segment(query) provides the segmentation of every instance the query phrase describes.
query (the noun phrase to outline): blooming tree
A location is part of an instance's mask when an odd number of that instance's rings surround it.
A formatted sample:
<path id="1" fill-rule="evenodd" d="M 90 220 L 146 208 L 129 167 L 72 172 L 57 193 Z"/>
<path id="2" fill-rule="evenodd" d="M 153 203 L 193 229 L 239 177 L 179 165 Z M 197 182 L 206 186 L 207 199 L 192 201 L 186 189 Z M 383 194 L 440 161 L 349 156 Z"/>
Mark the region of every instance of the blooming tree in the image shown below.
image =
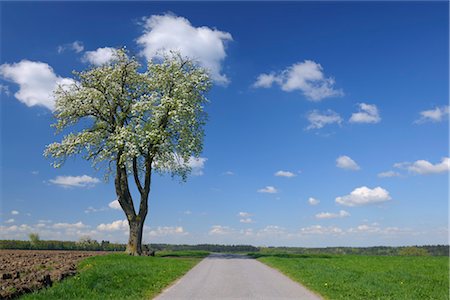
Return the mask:
<path id="1" fill-rule="evenodd" d="M 149 62 L 146 71 L 140 71 L 140 65 L 134 57 L 130 57 L 124 49 L 118 49 L 114 60 L 104 65 L 76 73 L 76 82 L 71 86 L 58 87 L 55 93 L 55 116 L 58 121 L 54 125 L 59 133 L 73 124 L 82 129 L 65 135 L 62 141 L 48 145 L 44 154 L 55 158 L 54 166 L 59 168 L 68 156 L 80 154 L 95 166 L 106 168 L 108 174 L 115 176 L 115 188 L 119 203 L 127 218 L 129 225 L 129 237 L 126 252 L 133 255 L 140 255 L 142 251 L 142 238 L 144 222 L 148 212 L 148 199 L 150 191 L 152 171 L 180 176 L 185 181 L 190 171 L 189 159 L 201 155 L 206 117 L 204 105 L 207 101 L 205 95 L 212 85 L 207 72 L 199 67 L 192 61 L 175 54 L 165 56 L 160 62 Z M 129 186 L 129 178 L 133 178 L 140 195 L 139 209 L 136 211 Z"/>

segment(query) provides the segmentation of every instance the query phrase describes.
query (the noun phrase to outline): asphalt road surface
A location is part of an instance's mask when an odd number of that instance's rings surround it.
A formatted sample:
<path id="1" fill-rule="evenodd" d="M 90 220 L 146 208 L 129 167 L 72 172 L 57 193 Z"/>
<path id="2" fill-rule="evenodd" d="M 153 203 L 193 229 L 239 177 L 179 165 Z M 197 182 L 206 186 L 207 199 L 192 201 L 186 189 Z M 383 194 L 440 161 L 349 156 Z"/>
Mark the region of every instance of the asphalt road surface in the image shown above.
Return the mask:
<path id="1" fill-rule="evenodd" d="M 212 254 L 203 260 L 172 286 L 167 289 L 154 299 L 161 300 L 174 300 L 181 299 L 198 300 L 231 299 L 235 300 L 242 299 L 275 299 L 273 300 L 293 299 L 316 300 L 321 298 L 294 281 L 277 271 L 265 265 L 254 259 L 239 255 L 219 254 Z"/>

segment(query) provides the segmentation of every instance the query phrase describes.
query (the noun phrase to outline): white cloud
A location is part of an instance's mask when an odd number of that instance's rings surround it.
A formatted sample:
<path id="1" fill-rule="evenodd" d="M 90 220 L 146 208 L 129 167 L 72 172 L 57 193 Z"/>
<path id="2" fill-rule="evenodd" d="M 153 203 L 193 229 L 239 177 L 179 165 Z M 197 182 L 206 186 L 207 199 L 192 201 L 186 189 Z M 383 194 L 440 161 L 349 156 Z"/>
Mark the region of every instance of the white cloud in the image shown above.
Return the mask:
<path id="1" fill-rule="evenodd" d="M 34 175 L 39 175 L 39 171 L 31 171 L 31 174 Z"/>
<path id="2" fill-rule="evenodd" d="M 325 77 L 322 66 L 314 61 L 306 60 L 303 62 L 299 62 L 294 64 L 277 74 L 274 73 L 268 74 L 263 73 L 258 76 L 256 81 L 252 86 L 256 88 L 269 88 L 275 83 L 279 85 L 283 91 L 289 92 L 298 90 L 301 91 L 306 98 L 313 101 L 319 101 L 325 98 L 331 97 L 342 96 L 344 91 L 335 89 L 335 80 L 331 77 Z"/>
<path id="3" fill-rule="evenodd" d="M 9 87 L 7 85 L 1 84 L 0 85 L 0 94 L 4 94 L 3 93 L 8 96 L 10 96 L 11 92 L 10 94 Z"/>
<path id="4" fill-rule="evenodd" d="M 173 235 L 184 235 L 189 234 L 183 230 L 185 229 L 181 226 L 172 227 L 168 226 L 158 226 L 158 227 L 154 229 L 149 229 L 151 230 L 145 234 L 151 237 L 157 237 Z"/>
<path id="5" fill-rule="evenodd" d="M 359 111 L 355 113 L 352 114 L 350 119 L 349 120 L 350 123 L 377 123 L 381 121 L 381 119 L 377 106 L 372 104 L 360 103 L 359 106 Z"/>
<path id="6" fill-rule="evenodd" d="M 258 190 L 258 192 L 263 193 L 269 193 L 273 194 L 278 192 L 278 191 L 275 187 L 271 186 L 267 186 L 263 188 Z"/>
<path id="7" fill-rule="evenodd" d="M 185 18 L 166 14 L 164 15 L 153 15 L 144 19 L 144 33 L 137 39 L 137 43 L 143 48 L 141 52 L 148 60 L 160 57 L 162 53 L 166 53 L 170 51 L 177 51 L 182 55 L 198 61 L 200 65 L 209 71 L 213 80 L 218 83 L 227 84 L 230 80 L 222 73 L 222 63 L 226 56 L 225 46 L 227 41 L 232 41 L 232 37 L 230 33 L 221 31 L 204 26 L 200 27 L 195 27 Z"/>
<path id="8" fill-rule="evenodd" d="M 104 48 L 99 48 L 93 51 L 87 51 L 83 56 L 82 60 L 83 62 L 87 62 L 93 65 L 98 66 L 99 66 L 110 63 L 112 61 L 117 57 L 117 49 L 109 47 L 102 47 Z"/>
<path id="9" fill-rule="evenodd" d="M 311 205 L 318 205 L 320 202 L 321 201 L 315 198 L 311 197 L 308 199 L 308 203 Z"/>
<path id="10" fill-rule="evenodd" d="M 406 169 L 411 172 L 422 175 L 434 174 L 448 172 L 450 171 L 450 157 L 443 157 L 440 163 L 433 164 L 428 161 L 424 160 L 418 160 L 412 163 L 408 162 L 398 163 L 394 164 L 394 167 L 404 169 Z"/>
<path id="11" fill-rule="evenodd" d="M 385 171 L 387 172 L 382 172 L 378 174 L 378 177 L 383 178 L 392 177 L 396 177 L 400 176 L 400 173 L 393 171 Z"/>
<path id="12" fill-rule="evenodd" d="M 264 228 L 258 231 L 257 234 L 259 236 L 283 236 L 288 235 L 286 229 L 277 225 L 269 225 Z"/>
<path id="13" fill-rule="evenodd" d="M 215 225 L 213 226 L 212 226 L 209 232 L 209 235 L 226 235 L 230 234 L 234 232 L 234 230 L 227 226 Z"/>
<path id="14" fill-rule="evenodd" d="M 93 186 L 101 181 L 97 178 L 91 177 L 87 175 L 83 175 L 81 176 L 58 176 L 54 179 L 48 180 L 52 183 L 66 188 L 71 187 L 88 187 Z"/>
<path id="15" fill-rule="evenodd" d="M 241 220 L 240 218 L 240 223 L 244 223 L 247 224 L 255 222 L 251 219 L 253 218 L 242 218 Z"/>
<path id="16" fill-rule="evenodd" d="M 250 213 L 246 212 L 240 212 L 239 211 L 238 216 L 244 218 L 252 216 Z"/>
<path id="17" fill-rule="evenodd" d="M 263 73 L 258 76 L 255 83 L 253 85 L 254 88 L 269 88 L 275 83 L 281 84 L 281 78 L 278 76 L 274 74 L 265 74 Z"/>
<path id="18" fill-rule="evenodd" d="M 16 210 L 12 210 L 11 213 L 11 215 L 18 215 L 19 213 L 20 212 Z"/>
<path id="19" fill-rule="evenodd" d="M 378 187 L 371 189 L 365 186 L 363 186 L 353 190 L 349 195 L 342 196 L 335 199 L 336 203 L 347 206 L 358 206 L 385 202 L 391 200 L 391 198 L 388 191 L 380 187 Z"/>
<path id="20" fill-rule="evenodd" d="M 188 160 L 188 165 L 191 169 L 191 174 L 195 176 L 200 176 L 204 174 L 203 171 L 205 163 L 207 160 L 207 158 L 199 157 L 200 158 L 190 157 L 189 162 Z"/>
<path id="21" fill-rule="evenodd" d="M 121 208 L 119 201 L 117 199 L 113 201 L 108 204 L 109 207 L 116 210 L 120 210 Z"/>
<path id="22" fill-rule="evenodd" d="M 52 225 L 53 228 L 58 229 L 80 229 L 88 227 L 88 226 L 84 224 L 80 221 L 76 223 L 56 223 Z"/>
<path id="23" fill-rule="evenodd" d="M 310 123 L 307 127 L 306 129 L 308 130 L 313 129 L 318 129 L 322 128 L 327 125 L 336 123 L 340 125 L 342 123 L 342 119 L 339 114 L 331 110 L 328 110 L 322 113 L 317 110 L 312 110 L 307 116 L 307 118 Z"/>
<path id="24" fill-rule="evenodd" d="M 225 175 L 231 176 L 235 175 L 234 172 L 230 171 L 227 171 L 222 174 Z"/>
<path id="25" fill-rule="evenodd" d="M 82 42 L 80 41 L 74 41 L 74 42 L 58 46 L 58 53 L 61 53 L 65 51 L 66 50 L 71 50 L 77 53 L 79 53 L 83 51 L 84 50 L 84 46 Z"/>
<path id="26" fill-rule="evenodd" d="M 428 122 L 440 122 L 444 120 L 448 117 L 449 113 L 449 107 L 448 105 L 446 106 L 436 107 L 433 109 L 422 111 L 420 113 L 420 118 L 413 123 L 420 124 Z"/>
<path id="27" fill-rule="evenodd" d="M 352 159 L 348 156 L 344 156 L 346 155 L 342 156 L 341 156 L 336 159 L 336 166 L 339 168 L 350 170 L 354 170 L 355 171 L 360 169 L 359 165 Z"/>
<path id="28" fill-rule="evenodd" d="M 8 223 L 14 223 L 15 221 L 15 219 L 11 218 L 3 222 Z"/>
<path id="29" fill-rule="evenodd" d="M 325 219 L 338 218 L 342 218 L 350 216 L 350 215 L 351 214 L 344 210 L 340 210 L 339 213 L 335 213 L 323 212 L 317 214 L 314 216 L 318 219 Z"/>
<path id="30" fill-rule="evenodd" d="M 304 227 L 299 230 L 299 234 L 302 235 L 325 235 L 339 235 L 344 233 L 342 229 L 338 227 L 332 226 L 326 227 L 319 225 L 311 225 L 313 226 Z"/>
<path id="31" fill-rule="evenodd" d="M 193 213 L 189 210 L 187 210 L 182 213 L 186 215 L 190 215 Z"/>
<path id="32" fill-rule="evenodd" d="M 129 229 L 129 225 L 127 220 L 125 219 L 123 220 L 118 220 L 111 222 L 113 223 L 109 223 L 103 224 L 105 223 L 100 224 L 97 226 L 97 230 L 102 231 L 124 231 Z"/>
<path id="33" fill-rule="evenodd" d="M 8 64 L 7 63 L 0 65 L 0 76 L 5 79 L 13 82 L 19 85 L 19 90 L 14 95 L 16 99 L 30 107 L 33 106 L 43 106 L 51 110 L 54 110 L 54 101 L 53 92 L 58 85 L 65 87 L 72 85 L 76 82 L 73 79 L 60 77 L 55 74 L 53 68 L 47 64 L 42 62 L 36 62 L 27 60 L 23 60 L 18 63 Z"/>
<path id="34" fill-rule="evenodd" d="M 105 211 L 109 209 L 105 207 L 95 208 L 91 206 L 89 206 L 84 212 L 88 214 L 91 213 L 92 213 L 100 212 Z"/>
<path id="35" fill-rule="evenodd" d="M 289 171 L 285 171 L 281 170 L 279 171 L 278 171 L 273 175 L 280 177 L 285 177 L 289 178 L 297 176 L 295 174 Z"/>

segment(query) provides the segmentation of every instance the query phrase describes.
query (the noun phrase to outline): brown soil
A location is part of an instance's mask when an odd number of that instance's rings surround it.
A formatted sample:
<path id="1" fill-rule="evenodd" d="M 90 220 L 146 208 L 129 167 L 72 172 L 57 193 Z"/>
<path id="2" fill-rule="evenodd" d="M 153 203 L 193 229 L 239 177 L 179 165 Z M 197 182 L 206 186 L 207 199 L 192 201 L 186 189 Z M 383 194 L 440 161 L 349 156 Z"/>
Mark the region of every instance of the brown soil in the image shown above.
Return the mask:
<path id="1" fill-rule="evenodd" d="M 0 283 L 1 287 L 0 294 L 0 299 L 11 299 L 23 294 L 45 287 L 50 286 L 55 282 L 63 279 L 76 273 L 76 267 L 79 261 L 87 257 L 106 254 L 108 252 L 80 251 L 67 251 L 33 250 L 0 250 Z"/>

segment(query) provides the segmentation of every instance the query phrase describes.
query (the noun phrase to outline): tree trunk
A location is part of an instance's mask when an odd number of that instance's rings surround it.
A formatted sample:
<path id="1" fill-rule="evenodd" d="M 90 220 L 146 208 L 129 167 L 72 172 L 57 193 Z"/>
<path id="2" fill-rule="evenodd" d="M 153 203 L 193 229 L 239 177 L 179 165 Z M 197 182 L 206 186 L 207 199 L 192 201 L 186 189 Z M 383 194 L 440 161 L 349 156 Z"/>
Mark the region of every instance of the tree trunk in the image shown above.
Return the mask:
<path id="1" fill-rule="evenodd" d="M 139 209 L 139 213 L 136 214 L 131 194 L 129 189 L 127 172 L 124 166 L 117 165 L 117 171 L 115 181 L 116 193 L 118 197 L 118 201 L 126 215 L 129 225 L 129 240 L 125 252 L 131 255 L 137 256 L 142 255 L 142 239 L 144 222 L 148 211 L 148 198 L 150 190 L 151 174 L 151 158 L 149 158 L 146 163 L 145 184 L 143 188 L 138 178 L 136 168 L 132 171 L 134 171 L 136 183 L 141 194 Z"/>
<path id="2" fill-rule="evenodd" d="M 142 254 L 142 239 L 144 220 L 146 220 L 137 216 L 131 220 L 129 220 L 129 237 L 128 244 L 127 244 L 125 252 L 131 255 L 137 256 Z"/>

